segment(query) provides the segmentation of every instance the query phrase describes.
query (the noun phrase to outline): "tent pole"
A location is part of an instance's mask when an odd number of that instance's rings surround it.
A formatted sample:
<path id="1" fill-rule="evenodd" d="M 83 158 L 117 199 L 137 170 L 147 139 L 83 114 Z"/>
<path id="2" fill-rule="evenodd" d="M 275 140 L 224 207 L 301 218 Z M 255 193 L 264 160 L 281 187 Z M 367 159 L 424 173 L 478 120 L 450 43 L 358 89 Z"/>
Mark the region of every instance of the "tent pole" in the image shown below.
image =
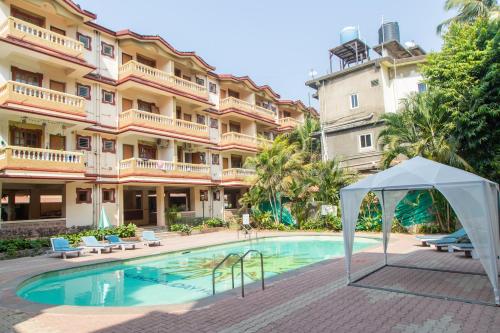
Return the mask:
<path id="1" fill-rule="evenodd" d="M 384 265 L 387 265 L 388 261 L 387 254 L 387 233 L 386 229 L 387 227 L 385 221 L 386 216 L 385 205 L 385 199 L 384 194 L 385 190 L 383 188 L 381 192 L 382 202 L 382 223 L 383 239 L 384 245 L 383 243 L 384 249 Z"/>

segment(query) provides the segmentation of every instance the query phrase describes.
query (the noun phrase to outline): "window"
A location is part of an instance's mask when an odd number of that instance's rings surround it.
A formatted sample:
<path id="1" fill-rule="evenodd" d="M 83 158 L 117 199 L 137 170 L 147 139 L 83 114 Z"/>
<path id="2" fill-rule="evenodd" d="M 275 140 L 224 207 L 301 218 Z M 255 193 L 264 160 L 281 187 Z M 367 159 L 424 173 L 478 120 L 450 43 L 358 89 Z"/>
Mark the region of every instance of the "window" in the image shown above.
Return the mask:
<path id="1" fill-rule="evenodd" d="M 198 85 L 204 86 L 205 84 L 205 83 L 204 79 L 197 77 L 196 76 L 195 80 Z"/>
<path id="2" fill-rule="evenodd" d="M 155 146 L 151 145 L 143 144 L 138 144 L 139 156 L 139 158 L 146 159 L 156 159 L 156 155 L 157 151 Z"/>
<path id="3" fill-rule="evenodd" d="M 11 141 L 14 146 L 30 147 L 37 148 L 41 148 L 42 130 L 30 129 L 15 127 L 10 127 L 11 137 Z"/>
<path id="4" fill-rule="evenodd" d="M 418 83 L 418 91 L 419 93 L 423 93 L 423 92 L 427 91 L 427 85 L 424 83 Z"/>
<path id="5" fill-rule="evenodd" d="M 90 151 L 91 149 L 91 137 L 89 136 L 85 136 L 77 135 L 76 138 L 76 149 L 79 150 L 85 150 Z"/>
<path id="6" fill-rule="evenodd" d="M 40 27 L 44 27 L 45 23 L 45 18 L 23 10 L 16 7 L 12 6 L 11 11 L 11 15 L 24 21 L 38 26 Z"/>
<path id="7" fill-rule="evenodd" d="M 220 201 L 220 190 L 216 190 L 212 192 L 213 196 L 213 201 Z"/>
<path id="8" fill-rule="evenodd" d="M 372 134 L 364 134 L 359 136 L 360 144 L 360 149 L 362 150 L 366 150 L 372 148 Z"/>
<path id="9" fill-rule="evenodd" d="M 35 73 L 23 70 L 16 67 L 12 67 L 12 77 L 13 81 L 14 81 L 31 85 L 41 87 L 42 85 L 43 75 L 39 73 Z"/>
<path id="10" fill-rule="evenodd" d="M 78 84 L 77 82 L 77 95 L 89 100 L 91 99 L 91 89 L 90 85 L 86 85 Z"/>
<path id="11" fill-rule="evenodd" d="M 379 85 L 379 80 L 377 79 L 373 80 L 371 82 L 371 87 L 375 87 Z"/>
<path id="12" fill-rule="evenodd" d="M 102 90 L 102 103 L 110 104 L 115 105 L 115 93 L 110 91 Z"/>
<path id="13" fill-rule="evenodd" d="M 114 46 L 106 43 L 105 42 L 101 42 L 101 54 L 107 56 L 111 58 L 114 58 Z"/>
<path id="14" fill-rule="evenodd" d="M 54 26 L 51 26 L 50 29 L 51 31 L 59 34 L 64 36 L 66 35 L 66 31 L 62 29 L 58 28 Z"/>
<path id="15" fill-rule="evenodd" d="M 215 165 L 219 165 L 220 163 L 220 155 L 218 154 L 212 154 L 212 164 Z"/>
<path id="16" fill-rule="evenodd" d="M 182 73 L 180 69 L 176 68 L 174 70 L 174 75 L 178 77 L 181 77 L 182 75 Z"/>
<path id="17" fill-rule="evenodd" d="M 102 152 L 116 153 L 116 142 L 115 140 L 103 138 L 102 141 Z"/>
<path id="18" fill-rule="evenodd" d="M 91 189 L 89 188 L 77 188 L 76 191 L 76 202 L 77 204 L 86 203 L 92 203 Z"/>
<path id="19" fill-rule="evenodd" d="M 182 75 L 182 77 L 184 80 L 191 81 L 191 77 L 187 75 Z"/>
<path id="20" fill-rule="evenodd" d="M 159 113 L 159 111 L 155 104 L 140 100 L 137 101 L 138 105 L 138 108 L 139 110 L 153 113 Z"/>
<path id="21" fill-rule="evenodd" d="M 204 126 L 205 122 L 205 116 L 203 115 L 196 115 L 196 119 L 198 124 L 203 124 Z"/>
<path id="22" fill-rule="evenodd" d="M 91 42 L 91 37 L 90 37 L 86 35 L 80 34 L 82 33 L 77 33 L 77 39 L 82 43 L 83 43 L 85 49 L 90 50 L 92 49 Z"/>
<path id="23" fill-rule="evenodd" d="M 211 128 L 218 129 L 218 120 L 214 118 L 210 118 L 210 126 Z"/>
<path id="24" fill-rule="evenodd" d="M 351 94 L 350 97 L 350 108 L 353 109 L 358 108 L 359 106 L 358 98 L 358 94 Z"/>
<path id="25" fill-rule="evenodd" d="M 200 190 L 200 201 L 208 201 L 208 190 Z"/>
<path id="26" fill-rule="evenodd" d="M 156 67 L 156 61 L 153 59 L 143 56 L 139 54 L 137 54 L 137 62 L 138 62 L 147 66 L 154 68 Z"/>
<path id="27" fill-rule="evenodd" d="M 234 91 L 230 89 L 228 89 L 228 95 L 229 97 L 233 97 L 239 99 L 240 97 L 240 96 L 239 92 Z"/>
<path id="28" fill-rule="evenodd" d="M 115 189 L 102 189 L 102 202 L 105 203 L 114 203 L 115 201 Z"/>
<path id="29" fill-rule="evenodd" d="M 209 82 L 209 91 L 210 93 L 214 93 L 215 94 L 217 89 L 217 85 L 215 83 Z"/>

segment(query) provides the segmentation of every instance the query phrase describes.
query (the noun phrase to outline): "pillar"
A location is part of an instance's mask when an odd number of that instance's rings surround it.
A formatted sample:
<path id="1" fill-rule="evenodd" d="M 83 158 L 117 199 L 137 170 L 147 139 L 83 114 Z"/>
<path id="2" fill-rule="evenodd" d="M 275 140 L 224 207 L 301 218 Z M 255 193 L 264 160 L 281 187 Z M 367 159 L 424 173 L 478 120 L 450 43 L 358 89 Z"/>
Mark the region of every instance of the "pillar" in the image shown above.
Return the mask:
<path id="1" fill-rule="evenodd" d="M 15 218 L 15 192 L 9 192 L 8 195 L 8 199 L 7 216 L 8 216 L 7 220 L 9 221 L 13 221 Z"/>
<path id="2" fill-rule="evenodd" d="M 165 218 L 165 195 L 164 186 L 157 186 L 156 188 L 156 192 L 157 220 L 157 226 L 163 227 L 166 225 Z"/>
<path id="3" fill-rule="evenodd" d="M 1 203 L 2 195 L 2 182 L 0 182 L 0 222 L 2 222 L 3 218 L 3 212 Z"/>
<path id="4" fill-rule="evenodd" d="M 120 226 L 125 224 L 124 217 L 124 186 L 122 185 L 118 185 L 117 194 L 117 203 L 118 207 L 117 211 L 118 217 L 118 225 Z"/>
<path id="5" fill-rule="evenodd" d="M 149 209 L 148 194 L 148 190 L 142 190 L 141 193 L 141 199 L 143 215 L 143 219 L 142 220 L 143 224 L 149 224 Z"/>
<path id="6" fill-rule="evenodd" d="M 33 187 L 30 192 L 29 213 L 29 218 L 32 219 L 39 219 L 41 214 L 40 190 L 40 189 L 36 187 Z"/>

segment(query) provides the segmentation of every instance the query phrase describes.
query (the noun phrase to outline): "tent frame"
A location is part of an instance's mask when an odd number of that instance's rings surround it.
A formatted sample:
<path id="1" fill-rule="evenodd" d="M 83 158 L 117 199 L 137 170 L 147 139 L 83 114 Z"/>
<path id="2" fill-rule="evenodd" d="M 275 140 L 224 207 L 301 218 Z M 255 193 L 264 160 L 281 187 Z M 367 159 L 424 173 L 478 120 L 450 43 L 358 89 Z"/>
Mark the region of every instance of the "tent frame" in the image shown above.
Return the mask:
<path id="1" fill-rule="evenodd" d="M 485 273 L 480 273 L 451 270 L 445 270 L 412 266 L 396 265 L 388 264 L 387 250 L 388 240 L 386 234 L 383 229 L 384 245 L 387 241 L 387 243 L 384 247 L 384 264 L 381 266 L 357 278 L 353 281 L 351 281 L 350 273 L 348 273 L 348 286 L 359 287 L 368 289 L 392 292 L 403 294 L 419 296 L 451 301 L 457 301 L 472 304 L 500 307 L 500 303 L 494 303 L 455 297 L 422 293 L 408 291 L 390 288 L 371 286 L 358 283 L 362 280 L 373 274 L 374 274 L 387 267 L 392 267 L 423 270 L 450 273 L 474 275 L 487 276 Z M 395 186 L 375 187 L 368 190 L 368 192 L 381 193 L 382 207 L 382 224 L 384 229 L 386 227 L 384 223 L 385 208 L 385 192 L 392 191 L 428 190 L 432 190 L 433 189 L 439 191 L 435 186 L 423 184 L 417 184 L 414 186 Z M 454 184 L 470 184 L 476 182 L 458 182 Z M 500 195 L 497 191 L 497 198 L 500 203 Z M 345 189 L 344 191 L 349 191 L 349 189 Z"/>

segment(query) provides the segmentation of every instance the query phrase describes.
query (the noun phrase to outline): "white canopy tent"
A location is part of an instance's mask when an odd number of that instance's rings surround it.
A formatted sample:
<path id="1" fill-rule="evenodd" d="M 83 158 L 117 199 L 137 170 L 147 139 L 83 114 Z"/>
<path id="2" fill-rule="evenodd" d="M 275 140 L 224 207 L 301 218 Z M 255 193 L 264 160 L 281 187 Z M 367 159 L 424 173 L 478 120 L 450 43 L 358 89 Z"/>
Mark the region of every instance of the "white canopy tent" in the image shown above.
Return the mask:
<path id="1" fill-rule="evenodd" d="M 419 157 L 415 157 L 400 164 L 378 173 L 367 177 L 349 186 L 342 188 L 340 192 L 344 243 L 346 260 L 345 260 L 349 283 L 351 283 L 351 263 L 355 229 L 362 200 L 369 191 L 374 192 L 382 206 L 382 224 L 385 265 L 387 265 L 387 247 L 391 230 L 391 226 L 397 204 L 410 190 L 436 189 L 442 193 L 452 207 L 476 251 L 493 288 L 496 304 L 500 306 L 500 293 L 498 283 L 498 261 L 500 254 L 499 215 L 499 189 L 498 184 L 468 172 Z"/>

